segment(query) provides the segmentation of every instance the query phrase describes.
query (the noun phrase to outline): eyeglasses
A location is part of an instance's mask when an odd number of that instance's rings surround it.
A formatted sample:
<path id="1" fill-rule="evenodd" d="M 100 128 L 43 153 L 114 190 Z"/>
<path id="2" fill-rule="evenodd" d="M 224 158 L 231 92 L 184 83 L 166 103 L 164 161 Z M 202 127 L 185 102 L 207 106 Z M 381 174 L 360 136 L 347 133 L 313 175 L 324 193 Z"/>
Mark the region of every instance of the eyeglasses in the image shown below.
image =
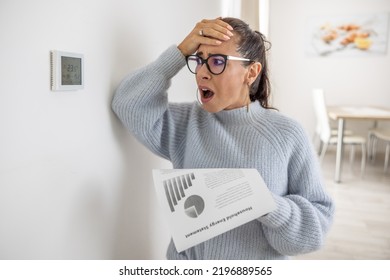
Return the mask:
<path id="1" fill-rule="evenodd" d="M 204 59 L 197 55 L 192 55 L 186 56 L 186 60 L 188 68 L 193 74 L 197 74 L 198 70 L 205 62 L 208 69 L 212 74 L 217 75 L 221 74 L 225 69 L 227 60 L 244 61 L 248 61 L 252 62 L 252 60 L 245 58 L 238 57 L 220 54 L 214 54 L 207 57 L 209 58 Z"/>

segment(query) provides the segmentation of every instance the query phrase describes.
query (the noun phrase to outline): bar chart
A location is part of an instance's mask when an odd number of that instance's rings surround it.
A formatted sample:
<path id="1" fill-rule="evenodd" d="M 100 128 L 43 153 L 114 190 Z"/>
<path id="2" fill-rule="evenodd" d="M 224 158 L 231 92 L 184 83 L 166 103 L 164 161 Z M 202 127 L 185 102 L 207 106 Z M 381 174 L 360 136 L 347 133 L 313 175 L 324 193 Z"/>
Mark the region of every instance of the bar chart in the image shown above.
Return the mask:
<path id="1" fill-rule="evenodd" d="M 182 175 L 173 177 L 174 178 L 167 179 L 163 181 L 164 189 L 167 201 L 170 208 L 171 212 L 175 212 L 175 206 L 177 206 L 179 201 L 186 197 L 185 191 L 193 186 L 193 181 L 195 180 L 195 176 L 194 173 L 190 173 Z"/>

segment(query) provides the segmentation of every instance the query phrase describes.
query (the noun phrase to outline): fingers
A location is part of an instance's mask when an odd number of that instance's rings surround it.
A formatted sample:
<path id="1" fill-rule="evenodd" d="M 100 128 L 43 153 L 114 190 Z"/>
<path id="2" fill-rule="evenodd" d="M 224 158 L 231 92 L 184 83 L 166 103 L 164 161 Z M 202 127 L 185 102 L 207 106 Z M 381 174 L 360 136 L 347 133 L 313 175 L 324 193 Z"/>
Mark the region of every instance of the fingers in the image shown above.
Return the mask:
<path id="1" fill-rule="evenodd" d="M 216 20 L 203 20 L 196 25 L 195 29 L 197 29 L 200 36 L 212 38 L 218 40 L 224 41 L 229 40 L 232 35 L 233 37 L 233 33 L 231 32 L 233 29 L 230 25 L 219 19 L 214 19 Z"/>
<path id="2" fill-rule="evenodd" d="M 212 45 L 220 45 L 224 41 L 229 40 L 233 35 L 233 29 L 230 25 L 223 21 L 219 18 L 211 20 L 205 19 L 197 23 L 193 30 L 188 35 L 178 47 L 183 54 L 184 55 L 189 55 L 193 53 L 198 49 L 201 44 Z"/>

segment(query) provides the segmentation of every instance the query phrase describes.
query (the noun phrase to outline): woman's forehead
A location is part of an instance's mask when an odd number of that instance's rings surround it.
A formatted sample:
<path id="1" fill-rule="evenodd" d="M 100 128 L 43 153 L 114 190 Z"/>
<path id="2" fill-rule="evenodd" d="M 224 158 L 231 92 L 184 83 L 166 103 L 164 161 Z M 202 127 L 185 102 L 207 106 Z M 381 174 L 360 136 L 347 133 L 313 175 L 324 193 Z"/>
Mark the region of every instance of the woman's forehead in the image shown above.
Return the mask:
<path id="1" fill-rule="evenodd" d="M 237 54 L 237 47 L 234 41 L 235 40 L 230 40 L 222 42 L 222 44 L 216 46 L 208 45 L 203 45 L 205 44 L 200 45 L 199 49 L 198 49 L 197 53 L 202 55 L 203 56 L 207 57 L 212 54 L 222 54 L 233 55 Z"/>

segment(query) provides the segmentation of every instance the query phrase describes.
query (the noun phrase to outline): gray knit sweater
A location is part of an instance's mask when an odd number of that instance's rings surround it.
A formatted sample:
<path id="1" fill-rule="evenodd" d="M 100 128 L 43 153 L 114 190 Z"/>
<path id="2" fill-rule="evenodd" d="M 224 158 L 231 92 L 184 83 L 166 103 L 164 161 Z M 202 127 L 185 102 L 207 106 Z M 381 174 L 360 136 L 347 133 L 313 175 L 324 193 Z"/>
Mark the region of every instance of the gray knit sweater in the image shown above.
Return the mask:
<path id="1" fill-rule="evenodd" d="M 174 168 L 256 168 L 262 176 L 277 204 L 277 210 L 246 224 L 182 252 L 178 253 L 172 241 L 167 250 L 167 259 L 284 259 L 288 256 L 311 252 L 320 248 L 330 227 L 334 210 L 333 202 L 325 192 L 318 162 L 308 137 L 300 125 L 295 121 L 273 110 L 262 108 L 257 101 L 250 104 L 249 113 L 246 107 L 232 110 L 227 110 L 216 113 L 209 113 L 201 108 L 197 103 L 168 103 L 167 93 L 171 78 L 185 66 L 185 59 L 175 45 L 165 51 L 156 61 L 130 74 L 122 81 L 115 94 L 112 104 L 112 108 L 122 122 L 136 138 L 154 153 L 172 162 Z"/>

